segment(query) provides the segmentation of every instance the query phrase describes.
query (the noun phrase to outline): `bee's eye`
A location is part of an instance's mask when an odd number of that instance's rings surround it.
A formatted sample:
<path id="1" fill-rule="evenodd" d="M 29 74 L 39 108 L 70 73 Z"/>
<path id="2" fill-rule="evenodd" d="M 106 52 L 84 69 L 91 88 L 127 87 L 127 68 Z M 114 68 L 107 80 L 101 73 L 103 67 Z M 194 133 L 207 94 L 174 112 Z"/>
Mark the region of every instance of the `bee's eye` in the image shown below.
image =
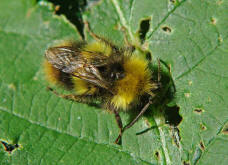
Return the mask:
<path id="1" fill-rule="evenodd" d="M 109 78 L 109 79 L 114 81 L 117 80 L 124 78 L 125 74 L 124 75 L 124 70 L 121 64 L 117 63 L 115 63 L 111 65 L 109 67 L 105 66 L 102 66 L 98 68 L 99 71 L 104 78 L 106 77 Z"/>
<path id="2" fill-rule="evenodd" d="M 110 75 L 111 78 L 114 78 L 114 74 L 113 71 Z"/>
<path id="3" fill-rule="evenodd" d="M 111 72 L 110 77 L 112 80 L 118 80 L 124 78 L 125 74 L 122 72 Z"/>
<path id="4" fill-rule="evenodd" d="M 120 73 L 116 73 L 116 77 L 114 77 L 118 80 L 124 78 L 125 74 L 122 72 L 118 72 Z"/>
<path id="5" fill-rule="evenodd" d="M 111 74 L 110 73 L 111 79 L 116 80 L 122 79 L 124 76 L 124 71 L 123 67 L 119 64 L 117 64 L 113 65 L 112 69 L 113 67 Z"/>

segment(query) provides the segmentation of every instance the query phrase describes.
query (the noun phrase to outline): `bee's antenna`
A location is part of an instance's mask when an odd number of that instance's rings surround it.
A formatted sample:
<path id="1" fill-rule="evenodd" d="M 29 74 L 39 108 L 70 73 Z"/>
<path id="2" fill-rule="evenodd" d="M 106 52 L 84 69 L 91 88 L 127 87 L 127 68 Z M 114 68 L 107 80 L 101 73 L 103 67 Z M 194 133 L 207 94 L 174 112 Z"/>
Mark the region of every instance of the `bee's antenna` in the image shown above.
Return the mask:
<path id="1" fill-rule="evenodd" d="M 128 124 L 123 128 L 123 132 L 124 131 L 134 125 L 138 120 L 146 111 L 148 108 L 152 103 L 152 99 L 150 98 L 147 104 L 145 105 L 144 106 L 141 110 L 139 114 L 135 117 L 135 119 Z"/>
<path id="2" fill-rule="evenodd" d="M 89 24 L 89 22 L 87 21 L 85 21 L 84 24 L 86 28 L 90 34 L 94 39 L 99 41 L 100 39 L 101 41 L 101 38 L 91 31 Z"/>

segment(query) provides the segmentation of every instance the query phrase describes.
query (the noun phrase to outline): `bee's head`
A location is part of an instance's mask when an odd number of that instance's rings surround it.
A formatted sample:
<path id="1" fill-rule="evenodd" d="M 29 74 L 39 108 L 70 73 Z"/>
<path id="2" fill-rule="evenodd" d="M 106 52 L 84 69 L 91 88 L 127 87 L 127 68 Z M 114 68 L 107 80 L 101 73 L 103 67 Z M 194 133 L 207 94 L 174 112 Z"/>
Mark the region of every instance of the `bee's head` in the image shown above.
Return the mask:
<path id="1" fill-rule="evenodd" d="M 124 69 L 121 63 L 111 63 L 111 64 L 100 67 L 98 69 L 100 72 L 103 78 L 107 80 L 108 81 L 116 81 L 121 79 L 125 77 Z"/>
<path id="2" fill-rule="evenodd" d="M 119 80 L 123 78 L 124 78 L 125 74 L 124 75 L 124 70 L 123 66 L 119 63 L 115 63 L 117 64 L 112 64 L 112 66 L 110 66 L 110 70 L 111 68 L 110 73 L 110 79 L 116 81 L 114 80 Z"/>

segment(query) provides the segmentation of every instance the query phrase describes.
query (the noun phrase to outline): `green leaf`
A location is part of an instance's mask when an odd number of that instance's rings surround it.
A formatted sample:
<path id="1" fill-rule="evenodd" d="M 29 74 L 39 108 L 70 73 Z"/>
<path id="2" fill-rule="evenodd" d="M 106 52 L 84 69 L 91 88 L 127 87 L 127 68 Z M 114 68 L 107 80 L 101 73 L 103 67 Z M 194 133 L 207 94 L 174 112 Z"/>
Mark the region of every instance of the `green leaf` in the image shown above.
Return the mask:
<path id="1" fill-rule="evenodd" d="M 0 145 L 0 164 L 180 164 L 184 163 L 197 164 L 227 164 L 227 133 L 228 113 L 227 109 L 228 87 L 228 76 L 226 71 L 228 67 L 228 15 L 226 11 L 228 7 L 227 1 L 203 0 L 196 1 L 184 0 L 169 1 L 163 0 L 125 0 L 105 0 L 94 3 L 90 2 L 88 8 L 84 13 L 83 18 L 89 22 L 92 30 L 96 33 L 109 39 L 118 45 L 123 45 L 123 34 L 120 29 L 124 25 L 130 41 L 142 49 L 146 49 L 152 52 L 153 59 L 159 58 L 171 67 L 171 73 L 176 89 L 176 103 L 179 107 L 182 118 L 179 128 L 179 136 L 170 125 L 159 125 L 165 117 L 154 114 L 150 117 L 141 119 L 131 128 L 124 133 L 121 147 L 113 143 L 118 134 L 118 129 L 113 115 L 107 112 L 85 104 L 75 103 L 58 98 L 46 90 L 47 83 L 44 78 L 42 67 L 44 51 L 51 45 L 62 40 L 74 39 L 79 41 L 81 38 L 75 27 L 62 15 L 56 16 L 52 5 L 44 1 L 38 3 L 34 0 L 21 0 L 13 1 L 1 0 L 0 9 L 0 105 L 0 140 L 10 144 L 20 145 L 10 153 L 4 150 L 4 146 Z M 122 113 L 124 125 L 132 118 L 129 113 Z M 156 127 L 140 135 L 135 134 L 147 129 L 148 125 Z M 149 29 L 142 29 L 143 22 L 149 23 Z M 141 32 L 145 34 L 145 38 L 138 38 Z M 87 39 L 91 40 L 87 34 Z"/>

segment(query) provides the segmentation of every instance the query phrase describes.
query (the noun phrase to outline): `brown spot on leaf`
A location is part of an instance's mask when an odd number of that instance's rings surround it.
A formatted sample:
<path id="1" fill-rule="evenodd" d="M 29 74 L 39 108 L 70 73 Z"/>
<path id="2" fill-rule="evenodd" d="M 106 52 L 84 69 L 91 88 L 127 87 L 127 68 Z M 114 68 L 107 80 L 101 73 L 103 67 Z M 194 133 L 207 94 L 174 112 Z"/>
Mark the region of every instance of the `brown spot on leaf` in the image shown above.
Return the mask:
<path id="1" fill-rule="evenodd" d="M 203 152 L 205 149 L 205 147 L 202 141 L 200 141 L 200 147 Z"/>
<path id="2" fill-rule="evenodd" d="M 201 123 L 200 126 L 201 130 L 205 131 L 206 130 L 206 126 Z"/>
<path id="3" fill-rule="evenodd" d="M 157 152 L 156 150 L 155 155 L 158 160 L 160 160 L 160 155 L 158 151 Z"/>
<path id="4" fill-rule="evenodd" d="M 228 135 L 228 123 L 226 123 L 223 128 L 222 130 L 222 134 L 223 133 L 226 135 Z"/>
<path id="5" fill-rule="evenodd" d="M 167 26 L 163 26 L 162 29 L 163 31 L 167 33 L 171 33 L 172 32 L 171 28 Z"/>
<path id="6" fill-rule="evenodd" d="M 194 108 L 194 112 L 198 114 L 201 114 L 203 111 L 204 110 L 200 108 L 196 108 L 195 110 Z"/>
<path id="7" fill-rule="evenodd" d="M 228 128 L 227 128 L 222 131 L 222 132 L 227 135 L 228 135 Z"/>
<path id="8" fill-rule="evenodd" d="M 215 18 L 211 18 L 211 24 L 216 25 L 217 20 Z"/>
<path id="9" fill-rule="evenodd" d="M 12 151 L 19 147 L 19 145 L 17 144 L 11 144 L 4 141 L 0 141 L 4 147 L 5 151 L 9 153 L 10 155 Z"/>

